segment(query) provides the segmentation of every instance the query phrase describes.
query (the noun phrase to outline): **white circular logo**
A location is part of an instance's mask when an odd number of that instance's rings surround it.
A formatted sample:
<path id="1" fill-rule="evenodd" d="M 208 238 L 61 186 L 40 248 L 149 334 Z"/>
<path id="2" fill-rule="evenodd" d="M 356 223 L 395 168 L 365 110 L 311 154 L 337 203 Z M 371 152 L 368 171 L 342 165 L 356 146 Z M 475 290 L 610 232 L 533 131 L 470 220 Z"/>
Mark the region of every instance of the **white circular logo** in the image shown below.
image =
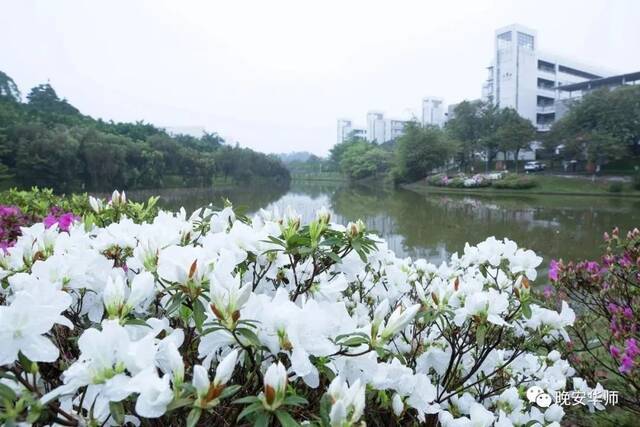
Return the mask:
<path id="1" fill-rule="evenodd" d="M 552 404 L 552 399 L 550 395 L 544 392 L 542 388 L 538 386 L 533 386 L 528 388 L 526 392 L 526 396 L 530 403 L 534 403 L 538 406 L 542 408 L 547 408 Z"/>

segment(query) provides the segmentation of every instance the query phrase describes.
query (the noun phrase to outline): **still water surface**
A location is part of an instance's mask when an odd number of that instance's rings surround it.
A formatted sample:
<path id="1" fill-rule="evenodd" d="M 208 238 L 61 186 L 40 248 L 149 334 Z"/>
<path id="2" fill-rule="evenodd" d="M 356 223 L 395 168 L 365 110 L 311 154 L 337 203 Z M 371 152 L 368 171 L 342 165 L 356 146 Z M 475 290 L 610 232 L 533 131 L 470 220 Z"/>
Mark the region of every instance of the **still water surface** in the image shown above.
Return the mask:
<path id="1" fill-rule="evenodd" d="M 225 189 L 176 189 L 129 193 L 133 199 L 156 194 L 161 196 L 161 204 L 165 207 L 175 209 L 183 206 L 189 211 L 212 202 L 220 207 L 223 196 L 232 201 L 236 207 L 241 206 L 250 214 L 260 209 L 278 207 L 281 213 L 288 205 L 293 208 L 307 221 L 313 218 L 317 209 L 325 205 L 333 213 L 332 220 L 344 223 L 360 219 L 389 242 L 389 246 L 400 256 L 422 257 L 438 263 L 455 252 L 463 250 L 465 242 L 474 244 L 490 236 L 498 238 L 507 237 L 543 256 L 545 266 L 551 258 L 582 259 L 598 256 L 601 251 L 602 234 L 616 226 L 625 231 L 634 227 L 640 227 L 640 199 L 632 199 L 600 197 L 512 195 L 506 196 L 474 196 L 451 194 L 437 194 L 423 195 L 407 190 L 393 190 L 360 186 L 307 183 L 293 183 L 287 188 L 251 186 Z"/>

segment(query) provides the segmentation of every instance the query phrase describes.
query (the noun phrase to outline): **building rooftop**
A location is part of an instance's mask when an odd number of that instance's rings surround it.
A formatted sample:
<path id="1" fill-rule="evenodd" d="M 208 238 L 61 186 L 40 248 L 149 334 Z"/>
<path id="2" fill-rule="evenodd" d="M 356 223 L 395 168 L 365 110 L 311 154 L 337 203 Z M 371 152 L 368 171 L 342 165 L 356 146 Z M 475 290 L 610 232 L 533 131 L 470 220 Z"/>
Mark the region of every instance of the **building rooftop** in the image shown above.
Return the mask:
<path id="1" fill-rule="evenodd" d="M 580 82 L 561 86 L 556 89 L 568 92 L 582 90 L 589 90 L 614 85 L 622 85 L 629 82 L 640 81 L 640 71 L 623 74 Z"/>

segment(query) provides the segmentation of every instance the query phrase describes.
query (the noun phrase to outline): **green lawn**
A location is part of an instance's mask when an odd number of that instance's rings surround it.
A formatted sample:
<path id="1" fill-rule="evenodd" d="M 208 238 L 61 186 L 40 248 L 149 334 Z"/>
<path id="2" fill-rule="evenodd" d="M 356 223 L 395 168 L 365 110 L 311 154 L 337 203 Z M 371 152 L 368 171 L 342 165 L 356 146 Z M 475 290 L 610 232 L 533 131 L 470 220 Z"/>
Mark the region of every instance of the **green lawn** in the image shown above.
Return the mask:
<path id="1" fill-rule="evenodd" d="M 618 192 L 614 192 L 610 191 L 611 181 L 600 178 L 593 179 L 589 177 L 569 177 L 528 174 L 538 184 L 534 187 L 529 189 L 501 189 L 489 187 L 481 188 L 454 188 L 431 186 L 424 181 L 421 181 L 405 186 L 410 189 L 422 191 L 426 190 L 436 192 L 467 193 L 485 193 L 508 194 L 539 194 L 594 195 L 621 196 L 636 196 L 640 197 L 640 191 L 634 190 L 631 183 L 626 182 L 622 184 L 622 191 Z"/>

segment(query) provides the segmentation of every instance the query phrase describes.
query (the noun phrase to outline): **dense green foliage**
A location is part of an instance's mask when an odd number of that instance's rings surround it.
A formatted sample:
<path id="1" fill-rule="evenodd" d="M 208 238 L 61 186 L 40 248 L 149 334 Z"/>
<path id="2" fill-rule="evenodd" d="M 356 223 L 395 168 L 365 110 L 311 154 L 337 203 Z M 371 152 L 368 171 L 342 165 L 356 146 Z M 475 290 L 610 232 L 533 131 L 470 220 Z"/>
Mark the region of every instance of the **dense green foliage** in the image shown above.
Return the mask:
<path id="1" fill-rule="evenodd" d="M 602 89 L 591 92 L 572 104 L 567 114 L 554 123 L 546 141 L 547 146 L 551 149 L 560 148 L 560 157 L 565 160 L 582 160 L 600 165 L 604 164 L 609 161 L 627 156 L 638 156 L 640 152 L 640 86 L 625 86 L 612 90 Z"/>
<path id="2" fill-rule="evenodd" d="M 357 180 L 368 178 L 385 176 L 392 164 L 393 154 L 389 146 L 382 146 L 374 142 L 369 142 L 361 138 L 355 137 L 346 140 L 332 147 L 328 161 L 328 170 L 335 169 L 340 171 L 350 179 Z"/>
<path id="3" fill-rule="evenodd" d="M 444 166 L 455 152 L 456 146 L 446 135 L 443 131 L 435 127 L 423 127 L 414 122 L 410 122 L 405 129 L 405 133 L 397 140 L 396 157 L 396 166 L 394 170 L 394 182 L 409 182 L 416 181 L 424 177 L 432 170 L 440 166 Z"/>
<path id="4" fill-rule="evenodd" d="M 43 189 L 35 187 L 28 190 L 11 189 L 0 193 L 0 205 L 15 206 L 23 212 L 27 212 L 36 219 L 42 219 L 54 209 L 72 213 L 83 218 L 90 223 L 95 223 L 101 227 L 118 221 L 125 216 L 137 223 L 148 221 L 155 217 L 158 212 L 158 197 L 151 197 L 145 202 L 138 202 L 127 200 L 124 194 L 114 193 L 109 203 L 104 203 L 99 206 L 91 206 L 88 194 L 57 195 L 50 189 Z"/>
<path id="5" fill-rule="evenodd" d="M 81 189 L 146 188 L 177 186 L 208 186 L 217 178 L 239 182 L 248 182 L 255 178 L 285 182 L 289 180 L 289 172 L 275 156 L 269 156 L 244 148 L 228 146 L 217 134 L 206 134 L 200 138 L 184 135 L 170 136 L 163 130 L 145 122 L 127 123 L 104 122 L 82 114 L 64 99 L 60 99 L 49 83 L 34 87 L 27 96 L 27 102 L 22 104 L 17 86 L 6 74 L 0 72 L 0 180 L 11 180 L 11 184 L 21 187 L 40 186 L 53 188 L 58 191 Z"/>
<path id="6" fill-rule="evenodd" d="M 494 188 L 503 189 L 518 189 L 516 190 L 524 189 L 528 189 L 536 187 L 539 183 L 533 178 L 528 176 L 514 175 L 507 175 L 504 179 L 493 182 L 492 185 Z"/>

